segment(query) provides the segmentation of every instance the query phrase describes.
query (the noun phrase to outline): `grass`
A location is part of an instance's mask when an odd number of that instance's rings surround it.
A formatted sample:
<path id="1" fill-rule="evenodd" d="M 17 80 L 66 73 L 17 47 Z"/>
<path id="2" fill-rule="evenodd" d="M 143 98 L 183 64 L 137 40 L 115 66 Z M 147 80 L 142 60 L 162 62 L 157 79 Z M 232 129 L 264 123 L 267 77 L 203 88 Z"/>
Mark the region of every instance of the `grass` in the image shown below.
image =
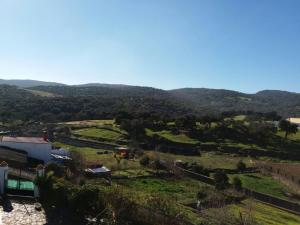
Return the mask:
<path id="1" fill-rule="evenodd" d="M 172 134 L 171 131 L 164 130 L 155 132 L 149 129 L 146 129 L 146 134 L 149 136 L 153 136 L 155 134 L 160 136 L 170 141 L 177 143 L 194 144 L 198 144 L 199 142 L 198 140 L 191 138 L 186 135 L 181 133 L 179 134 Z"/>
<path id="2" fill-rule="evenodd" d="M 99 149 L 87 147 L 78 147 L 58 142 L 54 142 L 54 146 L 59 146 L 70 150 L 70 152 L 77 152 L 81 154 L 85 161 L 87 165 L 94 164 L 102 164 L 107 167 L 113 170 L 130 169 L 139 169 L 140 167 L 139 161 L 127 160 L 121 160 L 120 164 L 118 164 L 116 159 L 114 158 L 113 153 L 114 152 L 110 151 Z M 105 151 L 109 152 L 107 153 L 109 154 L 98 154 L 98 152 L 103 152 Z"/>
<path id="3" fill-rule="evenodd" d="M 250 173 L 248 174 L 244 174 L 230 175 L 231 178 L 236 176 L 240 178 L 242 182 L 243 187 L 249 188 L 249 189 L 267 194 L 273 196 L 284 199 L 291 200 L 286 196 L 283 194 L 291 191 L 288 187 L 278 181 L 274 179 L 270 176 L 263 175 L 259 173 Z"/>
<path id="4" fill-rule="evenodd" d="M 99 126 L 108 125 L 112 125 L 114 124 L 114 120 L 83 120 L 79 121 L 73 121 L 58 123 L 64 125 L 68 125 L 85 126 Z"/>
<path id="5" fill-rule="evenodd" d="M 31 93 L 36 96 L 47 97 L 57 97 L 60 96 L 49 92 L 48 92 L 36 90 L 27 89 L 23 89 Z"/>
<path id="6" fill-rule="evenodd" d="M 236 157 L 229 154 L 217 154 L 213 152 L 206 152 L 201 154 L 201 156 L 191 156 L 177 155 L 169 153 L 162 153 L 150 151 L 149 150 L 146 154 L 151 155 L 149 156 L 157 154 L 160 158 L 164 159 L 181 160 L 185 162 L 190 162 L 188 163 L 196 162 L 206 168 L 210 168 L 212 169 L 216 168 L 231 169 L 235 169 L 238 162 L 241 160 L 248 166 L 252 165 L 250 158 L 244 157 Z"/>
<path id="7" fill-rule="evenodd" d="M 288 139 L 294 141 L 300 141 L 300 129 L 296 134 L 292 134 L 288 135 Z M 278 130 L 277 135 L 283 138 L 285 137 L 285 132 L 281 131 L 279 131 Z"/>
<path id="8" fill-rule="evenodd" d="M 236 121 L 244 121 L 246 119 L 246 115 L 237 115 L 239 116 L 235 116 L 233 119 Z"/>
<path id="9" fill-rule="evenodd" d="M 260 224 L 265 225 L 263 224 L 270 225 L 299 225 L 300 223 L 300 216 L 296 215 L 268 205 L 256 201 L 248 200 L 250 199 L 243 201 L 242 204 L 235 205 L 231 205 L 230 207 L 237 215 L 241 212 L 243 213 L 247 212 L 249 207 L 251 208 L 251 213 L 253 216 L 259 223 Z"/>
<path id="10" fill-rule="evenodd" d="M 207 185 L 200 182 L 190 179 L 186 178 L 182 179 L 166 178 L 162 179 L 153 177 L 154 178 L 142 178 L 122 180 L 119 184 L 123 187 L 128 194 L 135 197 L 139 204 L 144 205 L 146 204 L 145 199 L 151 196 L 159 196 L 160 198 L 164 198 L 169 199 L 175 202 L 172 206 L 179 209 L 188 220 L 194 224 L 199 224 L 200 219 L 197 213 L 193 211 L 190 207 L 186 207 L 184 204 L 194 203 L 196 200 L 196 194 L 200 188 Z"/>
<path id="11" fill-rule="evenodd" d="M 83 135 L 81 136 L 87 137 L 102 138 L 110 140 L 118 140 L 123 138 L 123 134 L 119 132 L 108 129 L 102 128 L 83 128 L 85 129 L 74 130 L 73 132 L 76 134 Z"/>

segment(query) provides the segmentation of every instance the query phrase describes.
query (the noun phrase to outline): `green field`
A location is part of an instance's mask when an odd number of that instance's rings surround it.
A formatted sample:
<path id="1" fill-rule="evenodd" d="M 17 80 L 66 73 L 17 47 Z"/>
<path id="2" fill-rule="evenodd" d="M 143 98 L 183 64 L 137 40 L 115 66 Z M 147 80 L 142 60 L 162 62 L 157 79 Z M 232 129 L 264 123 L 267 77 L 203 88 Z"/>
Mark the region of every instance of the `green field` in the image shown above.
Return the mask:
<path id="1" fill-rule="evenodd" d="M 156 154 L 162 159 L 164 159 L 181 160 L 185 162 L 190 162 L 188 163 L 196 162 L 206 168 L 210 168 L 212 169 L 216 168 L 231 169 L 236 169 L 236 167 L 237 163 L 241 160 L 248 166 L 252 166 L 252 162 L 250 158 L 246 157 L 233 156 L 229 154 L 217 154 L 213 152 L 206 152 L 201 154 L 201 156 L 190 156 L 178 155 L 167 153 L 149 151 L 145 154 Z"/>
<path id="2" fill-rule="evenodd" d="M 119 140 L 124 138 L 124 136 L 121 132 L 117 131 L 112 130 L 114 129 L 97 128 L 93 127 L 94 128 L 87 128 L 75 130 L 73 132 L 82 136 L 87 137 L 101 138 L 110 140 L 114 141 Z"/>
<path id="3" fill-rule="evenodd" d="M 296 134 L 292 134 L 288 135 L 288 139 L 294 141 L 300 141 L 300 129 Z M 281 131 L 278 131 L 277 135 L 279 135 L 279 136 L 284 138 L 285 136 L 285 132 Z"/>
<path id="4" fill-rule="evenodd" d="M 251 213 L 255 219 L 259 222 L 259 225 L 299 225 L 300 223 L 300 216 L 279 209 L 256 201 L 248 200 L 246 200 L 241 203 L 243 204 L 233 205 L 229 207 L 238 215 L 241 211 L 243 213 L 247 211 L 251 210 Z"/>
<path id="5" fill-rule="evenodd" d="M 291 191 L 287 186 L 274 179 L 270 176 L 266 176 L 259 173 L 251 173 L 247 174 L 242 174 L 230 175 L 231 179 L 233 177 L 238 177 L 241 179 L 243 187 L 249 188 L 249 189 L 263 193 L 274 196 L 280 198 L 290 200 L 292 200 L 285 195 L 285 193 L 290 193 Z"/>
<path id="6" fill-rule="evenodd" d="M 108 125 L 112 125 L 114 124 L 114 120 L 80 120 L 82 121 L 78 121 L 62 122 L 57 124 L 62 125 L 77 126 L 81 127 L 80 126 L 84 127 L 89 126 L 99 126 Z"/>
<path id="7" fill-rule="evenodd" d="M 186 135 L 181 133 L 182 134 L 172 134 L 171 131 L 163 130 L 164 131 L 159 131 L 155 132 L 149 129 L 146 129 L 146 134 L 149 136 L 153 136 L 155 134 L 164 138 L 170 141 L 177 143 L 194 144 L 198 144 L 199 142 L 198 140 L 191 138 Z"/>
<path id="8" fill-rule="evenodd" d="M 157 194 L 177 200 L 181 202 L 196 202 L 196 194 L 199 189 L 206 185 L 202 183 L 188 178 L 183 179 L 167 178 L 162 179 L 158 178 L 139 178 L 137 179 L 130 179 L 122 181 L 122 185 L 133 190 L 137 193 L 141 195 L 146 194 Z"/>
<path id="9" fill-rule="evenodd" d="M 140 168 L 140 166 L 139 161 L 129 160 L 121 160 L 121 162 L 119 166 L 117 162 L 113 155 L 113 152 L 111 151 L 86 147 L 78 147 L 58 142 L 54 142 L 54 146 L 57 146 L 62 147 L 68 149 L 72 152 L 77 152 L 81 154 L 87 164 L 102 164 L 109 168 L 113 170 Z M 108 152 L 108 154 L 97 154 L 101 152 Z"/>

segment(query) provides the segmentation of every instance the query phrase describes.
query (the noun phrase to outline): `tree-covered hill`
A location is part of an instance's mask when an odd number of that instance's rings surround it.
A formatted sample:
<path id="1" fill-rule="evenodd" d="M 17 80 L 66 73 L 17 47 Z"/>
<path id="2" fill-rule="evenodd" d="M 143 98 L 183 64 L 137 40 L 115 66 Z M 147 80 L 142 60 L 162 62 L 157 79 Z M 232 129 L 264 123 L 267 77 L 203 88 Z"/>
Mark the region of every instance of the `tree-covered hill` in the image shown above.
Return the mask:
<path id="1" fill-rule="evenodd" d="M 291 116 L 300 117 L 300 94 L 283 91 L 277 91 L 267 90 L 259 92 L 255 94 L 247 94 L 239 92 L 227 90 L 219 89 L 191 88 L 187 88 L 185 89 L 179 89 L 168 92 L 175 97 L 182 100 L 185 105 L 192 105 L 194 110 L 199 111 L 204 111 L 208 113 L 213 112 L 236 111 L 245 111 L 266 112 L 275 111 L 284 117 L 293 117 Z"/>
<path id="2" fill-rule="evenodd" d="M 20 80 L 16 79 L 10 80 L 0 79 L 0 85 L 12 85 L 24 88 L 32 87 L 41 85 L 48 86 L 61 86 L 65 84 L 54 82 L 49 82 L 33 80 L 25 79 L 27 80 Z"/>
<path id="3" fill-rule="evenodd" d="M 284 117 L 296 116 L 300 117 L 300 94 L 280 91 L 264 91 L 253 94 L 247 94 L 228 90 L 224 90 L 197 88 L 180 89 L 168 91 L 147 87 L 129 86 L 125 85 L 71 86 L 41 86 L 31 87 L 30 90 L 21 88 L 14 86 L 0 85 L 0 116 L 1 120 L 17 120 L 15 119 L 25 120 L 61 121 L 87 119 L 92 119 L 113 118 L 119 111 L 126 111 L 130 113 L 150 113 L 170 118 L 179 117 L 189 114 L 200 116 L 210 114 L 216 114 L 231 111 L 239 111 L 268 112 L 275 111 Z M 36 94 L 38 92 L 44 95 Z"/>

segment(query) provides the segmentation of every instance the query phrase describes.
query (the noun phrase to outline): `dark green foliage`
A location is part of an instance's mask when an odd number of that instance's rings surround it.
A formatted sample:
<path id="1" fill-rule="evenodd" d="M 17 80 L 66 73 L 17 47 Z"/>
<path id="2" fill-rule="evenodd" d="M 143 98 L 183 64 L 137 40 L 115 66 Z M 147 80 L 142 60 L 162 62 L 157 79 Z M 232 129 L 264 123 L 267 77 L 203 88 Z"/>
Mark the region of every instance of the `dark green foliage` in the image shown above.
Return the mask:
<path id="1" fill-rule="evenodd" d="M 189 170 L 193 171 L 193 172 L 207 176 L 209 176 L 209 174 L 208 170 L 204 168 L 204 167 L 200 165 L 195 162 L 193 164 L 192 162 L 189 166 Z"/>
<path id="2" fill-rule="evenodd" d="M 101 86 L 97 87 L 75 86 L 41 86 L 30 89 L 51 93 L 55 97 L 46 97 L 35 95 L 29 91 L 6 85 L 0 85 L 0 121 L 7 121 L 19 120 L 26 121 L 39 121 L 48 122 L 78 120 L 93 119 L 108 119 L 117 118 L 117 123 L 126 114 L 128 120 L 132 114 L 146 114 L 142 118 L 147 120 L 148 114 L 154 115 L 158 115 L 162 118 L 177 118 L 190 115 L 198 116 L 211 115 L 203 120 L 210 126 L 211 122 L 218 121 L 219 116 L 222 112 L 233 111 L 246 114 L 256 114 L 253 112 L 266 112 L 265 119 L 279 119 L 278 115 L 269 111 L 274 111 L 283 116 L 300 116 L 299 106 L 300 99 L 300 95 L 295 93 L 281 92 L 270 92 L 266 91 L 251 95 L 225 90 L 195 89 L 183 89 L 168 91 L 144 87 L 122 86 Z M 119 114 L 120 111 L 127 112 L 122 115 Z"/>
<path id="3" fill-rule="evenodd" d="M 61 177 L 63 177 L 65 175 L 65 171 L 64 167 L 56 163 L 50 163 L 48 164 L 47 164 L 45 168 L 45 172 L 46 174 L 50 172 L 51 171 L 52 171 L 54 176 Z"/>
<path id="4" fill-rule="evenodd" d="M 279 124 L 280 129 L 285 132 L 285 139 L 287 139 L 288 135 L 291 134 L 296 134 L 298 131 L 298 126 L 295 124 L 293 124 L 286 120 L 281 120 Z"/>
<path id="5" fill-rule="evenodd" d="M 236 169 L 242 172 L 246 170 L 246 164 L 242 161 L 240 161 L 238 162 L 236 167 L 238 168 Z"/>
<path id="6" fill-rule="evenodd" d="M 142 166 L 148 166 L 150 162 L 150 158 L 147 156 L 145 156 L 141 158 L 140 163 Z"/>
<path id="7" fill-rule="evenodd" d="M 99 210 L 104 209 L 103 202 L 103 201 L 100 197 L 100 192 L 98 188 L 98 187 L 90 185 L 84 185 L 83 187 L 77 190 L 74 193 L 71 197 L 70 201 L 72 209 L 74 213 L 83 217 L 86 215 L 89 215 L 92 211 L 96 214 Z"/>
<path id="8" fill-rule="evenodd" d="M 206 198 L 207 197 L 207 193 L 203 192 L 204 191 L 200 191 L 198 192 L 196 198 L 197 196 L 197 200 L 201 200 Z"/>
<path id="9" fill-rule="evenodd" d="M 220 190 L 227 189 L 225 188 L 229 187 L 229 179 L 227 175 L 224 171 L 219 171 L 214 174 L 215 185 L 216 189 Z"/>
<path id="10" fill-rule="evenodd" d="M 175 120 L 175 123 L 178 128 L 183 129 L 188 129 L 186 130 L 194 129 L 196 127 L 196 123 L 197 121 L 195 117 L 193 116 L 184 116 L 186 117 L 181 117 Z"/>
<path id="11" fill-rule="evenodd" d="M 232 181 L 232 184 L 235 189 L 239 191 L 242 189 L 242 180 L 241 182 L 240 178 L 236 177 L 234 177 Z"/>

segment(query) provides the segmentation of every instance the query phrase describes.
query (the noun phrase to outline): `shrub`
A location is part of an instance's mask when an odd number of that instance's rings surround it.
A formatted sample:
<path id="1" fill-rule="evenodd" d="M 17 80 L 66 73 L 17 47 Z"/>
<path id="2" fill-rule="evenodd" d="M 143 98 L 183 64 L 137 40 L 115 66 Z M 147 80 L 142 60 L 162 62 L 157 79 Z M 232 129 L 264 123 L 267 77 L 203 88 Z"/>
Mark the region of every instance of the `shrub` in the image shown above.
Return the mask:
<path id="1" fill-rule="evenodd" d="M 54 176 L 58 177 L 62 177 L 66 174 L 65 173 L 64 167 L 56 163 L 52 163 L 54 162 L 47 164 L 45 168 L 45 172 L 46 174 L 50 172 L 51 171 L 52 171 Z"/>
<path id="2" fill-rule="evenodd" d="M 241 182 L 240 178 L 236 177 L 234 177 L 232 182 L 234 189 L 238 190 L 239 192 L 242 188 L 242 180 Z"/>
<path id="3" fill-rule="evenodd" d="M 219 171 L 214 174 L 215 186 L 216 189 L 221 190 L 226 189 L 229 185 L 229 179 L 227 175 L 224 171 Z"/>
<path id="4" fill-rule="evenodd" d="M 145 166 L 145 167 L 149 165 L 150 161 L 150 158 L 147 156 L 143 156 L 145 157 L 142 157 L 140 161 L 140 165 Z"/>
<path id="5" fill-rule="evenodd" d="M 246 169 L 246 165 L 243 161 L 239 161 L 236 166 L 237 168 L 237 170 L 241 171 L 245 171 Z"/>

